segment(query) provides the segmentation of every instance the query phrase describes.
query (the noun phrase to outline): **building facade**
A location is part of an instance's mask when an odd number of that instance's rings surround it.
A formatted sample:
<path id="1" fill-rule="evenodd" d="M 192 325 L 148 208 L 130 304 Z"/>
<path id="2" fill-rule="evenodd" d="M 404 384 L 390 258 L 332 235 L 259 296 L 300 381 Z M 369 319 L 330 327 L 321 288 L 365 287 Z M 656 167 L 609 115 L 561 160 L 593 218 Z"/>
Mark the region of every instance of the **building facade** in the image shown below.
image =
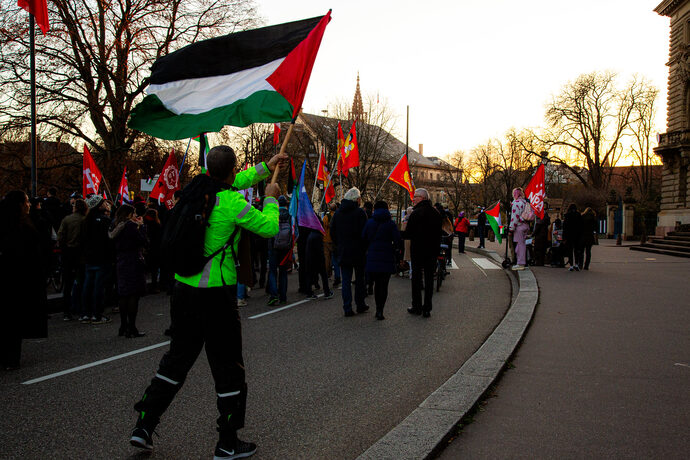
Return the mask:
<path id="1" fill-rule="evenodd" d="M 690 224 L 690 198 L 688 191 L 690 178 L 688 171 L 690 160 L 690 0 L 664 0 L 653 10 L 659 14 L 670 18 L 669 58 L 667 65 L 669 69 L 667 107 L 667 125 L 666 132 L 659 135 L 658 147 L 653 150 L 661 157 L 663 162 L 660 211 L 658 215 L 657 234 L 663 236 L 680 224 Z"/>

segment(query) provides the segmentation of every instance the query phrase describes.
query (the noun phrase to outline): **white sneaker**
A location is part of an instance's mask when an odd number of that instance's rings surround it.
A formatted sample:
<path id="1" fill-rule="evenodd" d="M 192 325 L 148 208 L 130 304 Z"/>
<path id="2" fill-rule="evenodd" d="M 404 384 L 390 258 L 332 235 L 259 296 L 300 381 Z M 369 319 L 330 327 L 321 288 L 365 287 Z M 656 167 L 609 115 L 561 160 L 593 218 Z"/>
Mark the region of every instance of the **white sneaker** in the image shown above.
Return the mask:
<path id="1" fill-rule="evenodd" d="M 511 269 L 511 270 L 516 271 L 524 270 L 525 268 L 525 266 L 515 264 L 517 265 L 512 266 Z"/>
<path id="2" fill-rule="evenodd" d="M 237 303 L 238 307 L 243 307 L 247 306 L 247 301 L 244 299 L 238 299 Z"/>

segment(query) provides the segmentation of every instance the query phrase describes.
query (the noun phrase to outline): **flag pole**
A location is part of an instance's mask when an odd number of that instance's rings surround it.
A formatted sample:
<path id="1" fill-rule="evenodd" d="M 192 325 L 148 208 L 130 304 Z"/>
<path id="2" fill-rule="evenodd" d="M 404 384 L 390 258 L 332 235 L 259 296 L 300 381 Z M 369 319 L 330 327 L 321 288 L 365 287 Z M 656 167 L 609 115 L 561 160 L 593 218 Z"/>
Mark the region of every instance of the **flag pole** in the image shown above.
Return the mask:
<path id="1" fill-rule="evenodd" d="M 191 142 L 192 138 L 190 138 L 188 144 L 187 148 L 179 169 L 178 174 L 179 175 L 181 175 L 181 172 L 186 159 Z"/>
<path id="2" fill-rule="evenodd" d="M 282 144 L 279 154 L 285 153 L 288 141 L 290 137 L 294 127 L 297 117 L 295 117 L 289 127 Z M 271 184 L 277 183 L 278 175 L 280 168 L 277 164 L 272 175 Z"/>
<path id="3" fill-rule="evenodd" d="M 31 116 L 31 136 L 30 143 L 31 165 L 31 189 L 32 197 L 37 196 L 37 139 L 36 116 L 36 79 L 35 56 L 35 20 L 33 14 L 29 14 L 30 21 L 30 94 L 31 100 L 30 104 Z"/>
<path id="4" fill-rule="evenodd" d="M 394 167 L 388 175 L 386 179 L 384 181 L 381 187 L 377 193 L 374 199 L 375 202 L 376 200 L 389 179 L 392 173 L 397 167 L 399 163 L 402 159 L 404 157 L 400 156 L 402 157 L 398 160 L 394 166 Z"/>

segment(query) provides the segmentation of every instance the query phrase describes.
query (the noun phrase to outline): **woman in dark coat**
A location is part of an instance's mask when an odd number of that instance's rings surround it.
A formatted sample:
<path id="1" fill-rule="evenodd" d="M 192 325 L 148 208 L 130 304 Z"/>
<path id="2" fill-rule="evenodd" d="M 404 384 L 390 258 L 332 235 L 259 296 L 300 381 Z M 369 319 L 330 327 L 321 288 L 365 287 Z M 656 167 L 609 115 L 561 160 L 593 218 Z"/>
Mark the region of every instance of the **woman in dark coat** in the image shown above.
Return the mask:
<path id="1" fill-rule="evenodd" d="M 396 263 L 395 250 L 401 243 L 401 237 L 396 225 L 392 220 L 386 201 L 378 201 L 374 206 L 373 216 L 367 222 L 362 233 L 362 238 L 367 248 L 366 263 L 365 269 L 370 275 L 374 285 L 374 294 L 376 306 L 376 320 L 384 320 L 383 311 L 387 297 L 389 281 L 392 273 L 396 272 Z"/>
<path id="2" fill-rule="evenodd" d="M 145 336 L 135 327 L 139 299 L 146 291 L 146 268 L 143 256 L 143 250 L 147 241 L 145 228 L 141 217 L 136 216 L 132 206 L 124 204 L 117 210 L 115 218 L 108 233 L 109 237 L 114 241 L 116 253 L 116 268 L 119 299 L 119 311 L 121 319 L 121 324 L 118 335 L 129 338 Z"/>
<path id="3" fill-rule="evenodd" d="M 582 226 L 581 247 L 583 248 L 585 256 L 584 263 L 584 269 L 588 271 L 591 259 L 591 249 L 595 242 L 595 234 L 597 230 L 597 222 L 596 213 L 589 207 L 582 212 Z"/>
<path id="4" fill-rule="evenodd" d="M 563 239 L 565 243 L 570 265 L 569 271 L 579 271 L 582 264 L 583 255 L 582 238 L 583 225 L 582 220 L 582 215 L 578 212 L 576 204 L 572 203 L 568 208 L 567 212 L 564 217 L 563 224 Z"/>
<path id="5" fill-rule="evenodd" d="M 20 364 L 21 342 L 23 338 L 47 338 L 47 313 L 46 286 L 44 269 L 47 265 L 47 261 L 43 259 L 40 247 L 40 235 L 29 219 L 30 204 L 28 196 L 23 191 L 10 191 L 0 203 L 0 290 L 4 297 L 1 310 L 3 318 L 0 322 L 0 364 L 7 370 L 18 369 Z"/>

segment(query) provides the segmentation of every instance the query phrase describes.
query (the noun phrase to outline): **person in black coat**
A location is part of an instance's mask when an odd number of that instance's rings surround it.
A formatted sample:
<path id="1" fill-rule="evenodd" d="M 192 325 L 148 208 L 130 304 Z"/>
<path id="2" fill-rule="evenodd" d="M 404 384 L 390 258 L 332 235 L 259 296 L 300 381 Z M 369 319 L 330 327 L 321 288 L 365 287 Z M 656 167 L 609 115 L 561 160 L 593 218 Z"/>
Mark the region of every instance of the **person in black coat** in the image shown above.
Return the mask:
<path id="1" fill-rule="evenodd" d="M 569 271 L 579 271 L 583 263 L 583 252 L 582 241 L 583 223 L 581 214 L 577 211 L 577 205 L 573 203 L 568 208 L 567 212 L 564 217 L 563 224 L 563 239 L 565 243 L 570 266 Z"/>
<path id="2" fill-rule="evenodd" d="M 477 218 L 477 226 L 478 234 L 480 241 L 478 248 L 485 249 L 485 236 L 487 219 L 485 209 L 484 207 L 480 207 L 479 212 Z"/>
<path id="3" fill-rule="evenodd" d="M 136 319 L 138 311 L 138 304 L 140 297 L 146 292 L 146 269 L 143 254 L 144 248 L 147 242 L 146 231 L 141 217 L 135 216 L 135 210 L 131 205 L 123 204 L 117 211 L 113 222 L 108 233 L 110 239 L 114 240 L 116 253 L 116 261 L 117 285 L 119 297 L 119 311 L 121 319 L 121 324 L 118 335 L 129 338 L 145 336 L 136 327 Z"/>
<path id="4" fill-rule="evenodd" d="M 10 191 L 0 203 L 0 290 L 3 294 L 1 313 L 3 318 L 0 322 L 0 363 L 5 370 L 18 369 L 20 364 L 22 338 L 47 338 L 47 306 L 45 272 L 46 262 L 40 249 L 40 236 L 29 218 L 30 202 L 28 196 L 23 191 Z"/>
<path id="5" fill-rule="evenodd" d="M 110 318 L 103 316 L 105 285 L 114 258 L 112 244 L 108 236 L 108 232 L 111 222 L 106 212 L 110 211 L 110 204 L 103 200 L 103 196 L 93 195 L 87 199 L 88 211 L 84 220 L 83 243 L 83 252 L 85 260 L 85 276 L 82 294 L 82 313 L 79 322 L 99 324 L 110 322 Z"/>
<path id="6" fill-rule="evenodd" d="M 580 244 L 584 252 L 584 269 L 588 271 L 591 260 L 591 249 L 595 242 L 595 235 L 597 232 L 597 222 L 596 213 L 591 208 L 587 207 L 582 214 L 582 221 L 583 227 Z"/>
<path id="7" fill-rule="evenodd" d="M 396 272 L 396 248 L 400 246 L 401 238 L 396 225 L 392 220 L 386 201 L 375 202 L 372 218 L 367 221 L 362 233 L 362 238 L 367 249 L 366 262 L 365 268 L 373 283 L 376 306 L 376 320 L 384 320 L 383 311 L 387 297 L 389 281 L 392 273 Z"/>
<path id="8" fill-rule="evenodd" d="M 427 190 L 422 188 L 415 189 L 413 201 L 414 207 L 402 237 L 411 241 L 412 294 L 412 306 L 407 312 L 428 318 L 432 309 L 433 283 L 437 257 L 440 251 L 442 224 L 442 217 L 430 202 Z M 422 275 L 424 279 L 424 301 L 422 304 Z"/>
<path id="9" fill-rule="evenodd" d="M 365 211 L 359 207 L 361 200 L 361 194 L 357 188 L 353 187 L 345 193 L 342 203 L 334 215 L 330 225 L 330 232 L 341 267 L 343 308 L 345 316 L 349 317 L 354 315 L 352 308 L 352 294 L 351 287 L 353 271 L 355 276 L 355 301 L 357 313 L 362 313 L 370 309 L 365 302 L 366 293 L 365 282 L 365 260 L 366 249 L 362 240 L 362 232 L 366 224 L 367 218 Z"/>

